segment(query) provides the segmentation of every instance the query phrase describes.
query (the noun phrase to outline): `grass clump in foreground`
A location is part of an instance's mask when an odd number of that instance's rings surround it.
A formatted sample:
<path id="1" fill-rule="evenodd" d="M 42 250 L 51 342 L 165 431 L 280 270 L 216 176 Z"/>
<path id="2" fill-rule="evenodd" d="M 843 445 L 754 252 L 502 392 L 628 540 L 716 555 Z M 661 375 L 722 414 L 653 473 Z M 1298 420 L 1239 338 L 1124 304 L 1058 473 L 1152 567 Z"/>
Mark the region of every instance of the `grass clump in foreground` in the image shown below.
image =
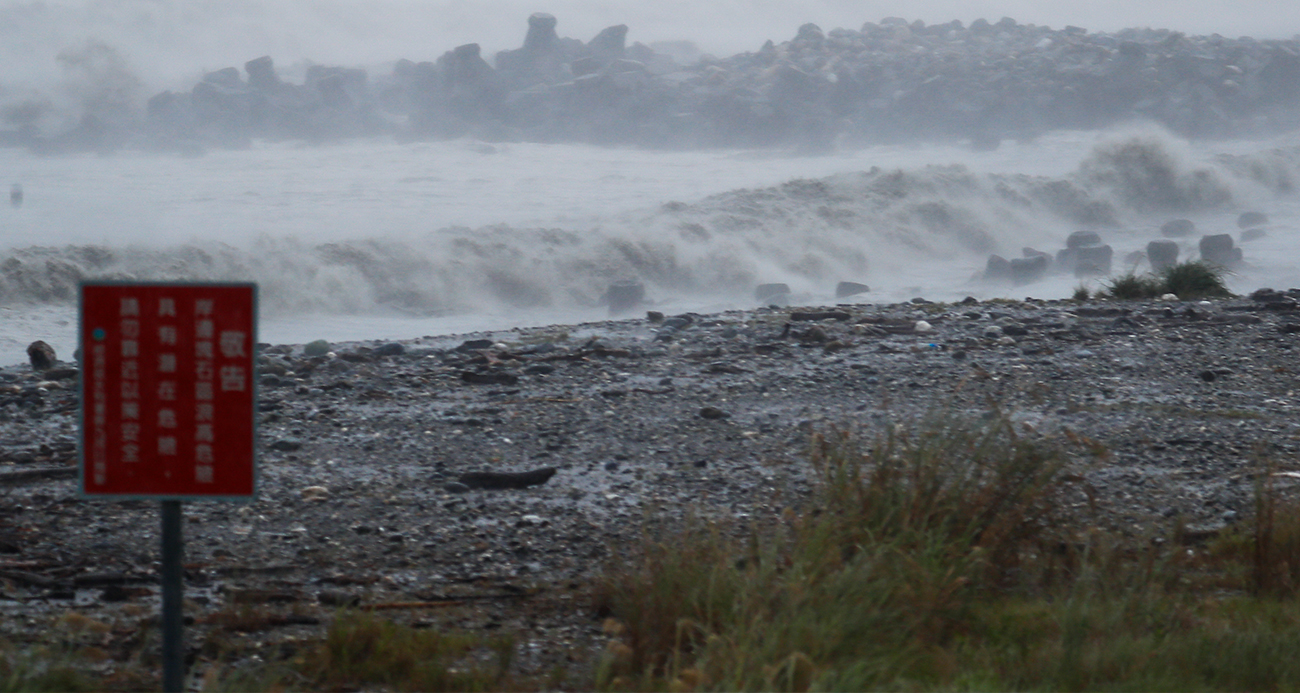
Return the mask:
<path id="1" fill-rule="evenodd" d="M 1096 530 L 1080 478 L 1064 472 L 1067 459 L 1060 448 L 1017 429 L 1004 417 L 996 415 L 970 425 L 934 420 L 912 430 L 893 428 L 870 440 L 837 430 L 815 438 L 813 456 L 822 479 L 814 504 L 777 522 L 742 529 L 698 520 L 686 529 L 651 536 L 631 560 L 611 565 L 599 595 L 616 635 L 596 684 L 613 690 L 855 690 L 883 688 L 1013 690 L 1275 690 L 1300 686 L 1300 609 L 1294 599 L 1300 563 L 1300 511 L 1261 486 L 1262 517 L 1255 530 L 1227 534 L 1206 547 L 1128 538 Z"/>
<path id="2" fill-rule="evenodd" d="M 441 691 L 491 691 L 516 689 L 508 675 L 515 645 L 511 636 L 488 637 L 468 632 L 412 628 L 364 611 L 344 610 L 337 614 L 322 641 L 313 642 L 293 659 L 256 664 L 241 659 L 209 668 L 200 680 L 199 691 L 371 690 L 436 692 Z"/>
<path id="3" fill-rule="evenodd" d="M 1154 274 L 1137 275 L 1131 272 L 1111 280 L 1104 293 L 1118 300 L 1137 300 L 1155 298 L 1168 294 L 1172 294 L 1183 300 L 1214 298 L 1226 298 L 1232 296 L 1223 279 L 1227 271 L 1215 264 L 1202 261 L 1191 261 L 1169 266 Z"/>

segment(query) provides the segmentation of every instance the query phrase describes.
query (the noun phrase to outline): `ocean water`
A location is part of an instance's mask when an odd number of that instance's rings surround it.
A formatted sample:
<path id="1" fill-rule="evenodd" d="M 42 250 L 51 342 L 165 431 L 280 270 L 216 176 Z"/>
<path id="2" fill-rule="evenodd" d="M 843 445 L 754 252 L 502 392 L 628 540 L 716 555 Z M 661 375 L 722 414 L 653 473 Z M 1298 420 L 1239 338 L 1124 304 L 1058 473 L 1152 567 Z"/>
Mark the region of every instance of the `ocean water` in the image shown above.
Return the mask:
<path id="1" fill-rule="evenodd" d="M 1055 253 L 1072 231 L 1093 227 L 1116 249 L 1115 272 L 1127 271 L 1125 256 L 1158 237 L 1161 224 L 1176 217 L 1193 220 L 1199 233 L 1183 241 L 1183 258 L 1194 257 L 1199 234 L 1240 233 L 1235 220 L 1245 210 L 1269 215 L 1268 236 L 1242 244 L 1246 262 L 1230 278 L 1234 290 L 1300 287 L 1300 139 L 1190 143 L 1146 127 L 1105 132 L 1062 132 L 977 153 L 962 143 L 864 148 L 811 157 L 773 150 L 672 152 L 524 143 L 353 141 L 321 146 L 257 142 L 251 148 L 189 157 L 136 152 L 39 157 L 20 150 L 0 150 L 0 172 L 25 190 L 22 206 L 0 205 L 0 364 L 21 363 L 27 343 L 42 338 L 66 358 L 75 349 L 75 283 L 86 277 L 151 280 L 254 280 L 261 286 L 261 340 L 276 343 L 386 339 L 607 319 L 602 293 L 615 281 L 641 281 L 650 307 L 670 313 L 752 307 L 755 284 L 789 283 L 797 303 L 832 304 L 837 281 L 865 282 L 873 290 L 850 300 L 871 303 L 1005 297 L 1064 298 L 1084 280 L 1062 274 L 1022 287 L 979 280 L 989 253 L 1018 258 L 1025 247 Z"/>

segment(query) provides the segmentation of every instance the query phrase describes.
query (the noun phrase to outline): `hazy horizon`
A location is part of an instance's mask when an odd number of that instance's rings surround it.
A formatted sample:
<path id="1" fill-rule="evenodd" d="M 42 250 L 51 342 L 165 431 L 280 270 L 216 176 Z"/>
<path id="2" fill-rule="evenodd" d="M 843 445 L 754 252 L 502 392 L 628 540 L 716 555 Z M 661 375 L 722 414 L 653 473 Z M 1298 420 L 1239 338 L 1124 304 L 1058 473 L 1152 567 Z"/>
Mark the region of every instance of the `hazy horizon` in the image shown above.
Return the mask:
<path id="1" fill-rule="evenodd" d="M 319 0 L 36 0 L 0 3 L 0 32 L 7 68 L 0 80 L 0 100 L 20 97 L 24 91 L 52 89 L 66 76 L 58 55 L 97 42 L 113 48 L 146 94 L 166 88 L 187 88 L 198 75 L 268 54 L 283 68 L 315 63 L 375 67 L 400 59 L 431 60 L 459 44 L 480 43 L 486 56 L 521 45 L 529 13 L 546 11 L 558 17 L 560 35 L 587 40 L 609 25 L 628 24 L 628 41 L 690 40 L 706 52 L 722 55 L 754 50 L 770 39 L 778 43 L 792 38 L 801 24 L 812 21 L 827 30 L 838 27 L 857 29 L 865 22 L 893 16 L 930 23 L 1011 17 L 1019 22 L 1061 28 L 1072 24 L 1095 32 L 1134 27 L 1169 29 L 1197 35 L 1251 36 L 1261 39 L 1290 38 L 1300 32 L 1300 4 L 1283 6 L 1256 0 L 1227 4 L 1199 0 L 1132 3 L 1110 0 L 1061 6 L 1020 0 L 922 0 L 918 2 L 843 0 L 809 0 L 797 3 L 772 0 L 714 0 L 708 3 L 663 2 L 657 3 L 599 2 L 592 0 L 381 0 L 365 3 Z"/>

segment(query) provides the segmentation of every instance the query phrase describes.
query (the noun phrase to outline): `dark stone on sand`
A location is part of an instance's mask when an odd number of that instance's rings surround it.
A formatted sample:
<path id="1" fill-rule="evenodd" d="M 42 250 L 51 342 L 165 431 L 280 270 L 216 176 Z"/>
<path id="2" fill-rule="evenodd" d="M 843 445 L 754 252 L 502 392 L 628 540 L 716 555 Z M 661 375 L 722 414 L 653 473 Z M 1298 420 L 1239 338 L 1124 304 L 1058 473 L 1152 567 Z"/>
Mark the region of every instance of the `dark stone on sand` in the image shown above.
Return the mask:
<path id="1" fill-rule="evenodd" d="M 494 343 L 492 340 L 486 339 L 478 339 L 474 340 L 468 340 L 464 342 L 456 348 L 456 351 L 465 352 L 491 348 Z"/>
<path id="2" fill-rule="evenodd" d="M 269 447 L 274 450 L 284 452 L 289 452 L 296 451 L 302 448 L 303 444 L 301 441 L 293 438 L 285 438 L 272 442 Z"/>
<path id="3" fill-rule="evenodd" d="M 68 380 L 77 377 L 80 373 L 80 369 L 73 367 L 56 367 L 45 371 L 42 376 L 45 380 L 54 381 Z"/>
<path id="4" fill-rule="evenodd" d="M 510 489 L 522 489 L 547 483 L 557 472 L 556 467 L 547 467 L 521 472 L 472 472 L 461 475 L 457 481 L 471 489 L 497 490 Z"/>
<path id="5" fill-rule="evenodd" d="M 1169 238 L 1184 237 L 1189 236 L 1194 233 L 1196 228 L 1194 223 L 1187 219 L 1176 219 L 1167 222 L 1161 226 L 1161 234 L 1165 237 Z"/>
<path id="6" fill-rule="evenodd" d="M 32 367 L 34 371 L 43 372 L 54 367 L 57 362 L 56 352 L 53 347 L 43 341 L 38 340 L 30 344 L 26 350 Z"/>
<path id="7" fill-rule="evenodd" d="M 463 371 L 460 376 L 461 380 L 469 384 L 478 385 L 502 385 L 511 386 L 517 384 L 519 379 L 517 375 L 505 372 L 487 372 Z"/>
<path id="8" fill-rule="evenodd" d="M 330 352 L 330 345 L 328 341 L 321 339 L 304 344 L 303 352 L 305 356 L 310 357 L 323 356 Z"/>
<path id="9" fill-rule="evenodd" d="M 658 311 L 647 311 L 646 317 L 647 321 L 653 324 L 661 323 L 664 321 L 665 317 L 663 313 Z"/>
<path id="10" fill-rule="evenodd" d="M 832 320 L 845 321 L 852 317 L 850 313 L 843 311 L 812 311 L 808 312 L 792 312 L 789 318 L 793 321 L 811 321 Z"/>
<path id="11" fill-rule="evenodd" d="M 836 285 L 835 297 L 838 299 L 857 295 L 871 291 L 869 286 L 860 283 L 847 281 L 841 281 Z"/>
<path id="12" fill-rule="evenodd" d="M 406 350 L 405 345 L 395 342 L 384 344 L 374 348 L 372 354 L 377 357 L 398 356 L 403 355 Z"/>
<path id="13" fill-rule="evenodd" d="M 699 411 L 699 417 L 711 420 L 719 420 L 729 418 L 730 414 L 722 410 L 712 406 L 704 406 Z"/>

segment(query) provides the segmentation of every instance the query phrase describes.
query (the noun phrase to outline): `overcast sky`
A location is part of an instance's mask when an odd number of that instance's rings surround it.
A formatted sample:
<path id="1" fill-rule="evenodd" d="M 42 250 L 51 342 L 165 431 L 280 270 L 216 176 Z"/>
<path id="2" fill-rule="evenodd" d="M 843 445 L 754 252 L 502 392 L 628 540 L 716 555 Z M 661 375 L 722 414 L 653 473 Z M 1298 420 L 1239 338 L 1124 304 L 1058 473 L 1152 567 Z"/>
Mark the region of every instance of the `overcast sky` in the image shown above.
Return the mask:
<path id="1" fill-rule="evenodd" d="M 402 57 L 426 61 L 461 43 L 480 42 L 488 53 L 521 45 L 528 14 L 541 10 L 558 16 L 560 35 L 587 40 L 606 25 L 628 24 L 630 41 L 692 39 L 706 51 L 724 55 L 758 48 L 767 38 L 778 42 L 792 38 L 799 24 L 812 21 L 824 28 L 855 28 L 891 15 L 929 23 L 1009 16 L 1018 21 L 1060 27 L 1070 24 L 1101 32 L 1134 26 L 1169 28 L 1193 34 L 1251 35 L 1260 38 L 1289 38 L 1300 32 L 1300 2 L 1285 0 L 1083 0 L 1068 2 L 1044 0 L 173 0 L 0 0 L 0 50 L 7 67 L 0 75 L 0 93 L 59 77 L 58 52 L 93 39 L 112 45 L 149 88 L 183 83 L 203 71 L 235 65 L 267 53 L 282 67 L 306 60 L 332 64 L 377 65 Z"/>

